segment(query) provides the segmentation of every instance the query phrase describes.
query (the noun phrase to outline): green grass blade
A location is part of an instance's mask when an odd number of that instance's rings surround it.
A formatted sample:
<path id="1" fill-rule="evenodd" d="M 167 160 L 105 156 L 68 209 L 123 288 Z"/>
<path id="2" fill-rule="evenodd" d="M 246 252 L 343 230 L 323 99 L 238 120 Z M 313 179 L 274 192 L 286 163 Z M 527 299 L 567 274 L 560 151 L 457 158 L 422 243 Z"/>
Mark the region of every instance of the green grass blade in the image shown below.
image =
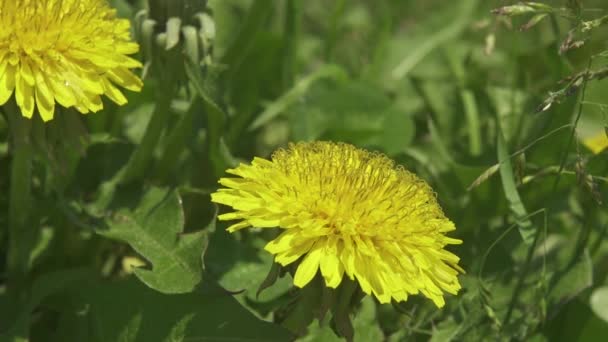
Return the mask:
<path id="1" fill-rule="evenodd" d="M 502 131 L 499 126 L 497 137 L 497 150 L 498 160 L 500 165 L 499 170 L 501 177 L 502 184 L 505 195 L 509 204 L 510 211 L 514 216 L 519 229 L 520 234 L 523 240 L 527 244 L 532 244 L 534 237 L 534 228 L 531 221 L 527 218 L 528 214 L 520 197 L 515 181 L 510 157 Z"/>
<path id="2" fill-rule="evenodd" d="M 453 22 L 446 26 L 442 29 L 426 38 L 420 46 L 402 59 L 400 63 L 392 70 L 391 74 L 392 78 L 398 80 L 404 77 L 420 62 L 428 55 L 438 47 L 461 34 L 461 33 L 466 27 L 474 10 L 477 6 L 478 0 L 464 0 L 458 13 L 455 13 L 453 17 L 456 18 Z"/>
<path id="3" fill-rule="evenodd" d="M 469 153 L 474 156 L 479 156 L 482 152 L 481 138 L 481 134 L 479 118 L 479 113 L 476 102 L 474 93 L 470 90 L 462 90 L 461 93 L 461 98 L 463 103 L 468 131 L 469 145 Z"/>
<path id="4" fill-rule="evenodd" d="M 311 85 L 318 80 L 325 78 L 340 79 L 346 78 L 346 74 L 343 69 L 335 65 L 325 65 L 320 68 L 299 81 L 287 92 L 269 105 L 254 121 L 249 127 L 250 131 L 261 127 L 286 111 L 286 110 L 306 93 Z"/>

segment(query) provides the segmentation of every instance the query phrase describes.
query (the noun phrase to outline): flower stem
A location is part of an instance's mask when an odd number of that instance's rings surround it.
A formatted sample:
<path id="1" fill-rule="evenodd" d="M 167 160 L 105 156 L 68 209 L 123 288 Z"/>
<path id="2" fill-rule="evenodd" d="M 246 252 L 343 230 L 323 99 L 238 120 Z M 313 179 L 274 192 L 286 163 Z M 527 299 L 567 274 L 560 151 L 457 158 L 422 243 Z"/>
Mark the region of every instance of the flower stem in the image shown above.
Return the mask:
<path id="1" fill-rule="evenodd" d="M 180 156 L 181 151 L 183 151 L 187 142 L 194 133 L 192 128 L 194 124 L 195 115 L 199 113 L 201 109 L 201 104 L 199 99 L 195 99 L 188 110 L 179 120 L 173 129 L 168 135 L 166 146 L 161 156 L 155 172 L 157 178 L 162 181 L 166 181 L 171 172 L 174 172 Z"/>
<path id="2" fill-rule="evenodd" d="M 297 69 L 296 56 L 299 26 L 301 14 L 300 8 L 301 6 L 299 1 L 295 0 L 288 0 L 285 5 L 286 15 L 284 32 L 283 53 L 285 57 L 282 66 L 282 76 L 283 86 L 286 91 L 293 86 Z"/>
<path id="3" fill-rule="evenodd" d="M 149 169 L 149 164 L 153 156 L 154 150 L 161 135 L 166 126 L 169 115 L 171 99 L 174 87 L 172 82 L 168 82 L 170 89 L 159 89 L 158 94 L 158 99 L 152 116 L 148 124 L 144 135 L 140 143 L 136 148 L 127 164 L 120 175 L 120 183 L 125 184 L 133 181 L 143 176 Z"/>
<path id="4" fill-rule="evenodd" d="M 590 58 L 586 69 L 585 74 L 584 82 L 582 86 L 581 97 L 579 101 L 578 111 L 574 121 L 572 129 L 566 147 L 562 153 L 561 160 L 557 174 L 557 175 L 553 184 L 552 193 L 555 194 L 561 177 L 561 174 L 565 166 L 570 148 L 573 142 L 576 131 L 577 126 L 582 114 L 582 110 L 584 105 L 585 95 L 591 67 L 592 66 L 593 58 Z"/>
<path id="5" fill-rule="evenodd" d="M 509 323 L 523 287 L 525 279 L 529 271 L 533 255 L 540 236 L 540 229 L 537 229 L 534 238 L 533 243 L 529 246 L 525 261 L 512 296 L 503 322 L 503 328 L 507 327 Z"/>
<path id="6" fill-rule="evenodd" d="M 20 111 L 11 103 L 5 104 L 4 108 L 9 119 L 10 130 L 12 138 L 11 145 L 12 160 L 10 170 L 9 212 L 8 237 L 7 272 L 9 289 L 17 289 L 24 279 L 29 269 L 29 255 L 38 227 L 30 222 L 32 162 L 33 151 L 29 135 L 31 127 L 31 122 L 20 115 Z"/>

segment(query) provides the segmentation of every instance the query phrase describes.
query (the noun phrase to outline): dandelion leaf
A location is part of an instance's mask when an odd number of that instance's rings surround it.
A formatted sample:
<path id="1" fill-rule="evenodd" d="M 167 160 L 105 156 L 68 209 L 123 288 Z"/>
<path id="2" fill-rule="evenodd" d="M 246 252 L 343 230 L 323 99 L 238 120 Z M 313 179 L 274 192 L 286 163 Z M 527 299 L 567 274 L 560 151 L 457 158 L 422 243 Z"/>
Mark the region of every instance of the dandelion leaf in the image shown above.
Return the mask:
<path id="1" fill-rule="evenodd" d="M 151 269 L 137 268 L 134 271 L 138 278 L 150 287 L 164 293 L 182 293 L 192 291 L 202 279 L 203 266 L 202 257 L 207 245 L 207 232 L 203 230 L 192 233 L 183 233 L 184 217 L 181 200 L 176 191 L 159 188 L 153 188 L 144 194 L 140 201 L 134 209 L 122 208 L 105 221 L 109 229 L 98 231 L 104 236 L 126 242 L 151 264 Z"/>

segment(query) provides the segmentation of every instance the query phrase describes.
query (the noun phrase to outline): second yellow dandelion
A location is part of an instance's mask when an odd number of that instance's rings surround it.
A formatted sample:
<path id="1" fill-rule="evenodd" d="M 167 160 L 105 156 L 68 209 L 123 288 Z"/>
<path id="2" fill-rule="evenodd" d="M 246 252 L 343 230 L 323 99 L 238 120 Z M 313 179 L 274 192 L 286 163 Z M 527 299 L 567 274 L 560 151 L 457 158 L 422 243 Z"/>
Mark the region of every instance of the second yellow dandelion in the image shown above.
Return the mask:
<path id="1" fill-rule="evenodd" d="M 242 164 L 236 168 L 226 171 L 240 178 L 221 178 L 220 183 L 225 187 L 212 194 L 212 201 L 230 206 L 235 211 L 219 216 L 220 220 L 240 220 L 227 229 L 231 232 L 251 226 L 265 228 L 277 227 L 284 231 L 264 248 L 275 256 L 275 261 L 284 266 L 299 262 L 294 277 L 294 286 L 303 287 L 313 279 L 319 270 L 327 286 L 337 288 L 345 275 L 357 282 L 365 293 L 374 295 L 381 302 L 404 301 L 411 295 L 420 293 L 429 298 L 439 307 L 444 305 L 444 292 L 456 294 L 460 288 L 457 274 L 463 270 L 458 266 L 459 258 L 443 248 L 449 244 L 460 244 L 460 240 L 447 237 L 446 233 L 455 229 L 454 224 L 444 215 L 431 188 L 421 179 L 394 163 L 384 155 L 366 151 L 347 144 L 326 142 L 293 144 L 274 153 L 271 160 L 255 158 L 251 165 Z"/>

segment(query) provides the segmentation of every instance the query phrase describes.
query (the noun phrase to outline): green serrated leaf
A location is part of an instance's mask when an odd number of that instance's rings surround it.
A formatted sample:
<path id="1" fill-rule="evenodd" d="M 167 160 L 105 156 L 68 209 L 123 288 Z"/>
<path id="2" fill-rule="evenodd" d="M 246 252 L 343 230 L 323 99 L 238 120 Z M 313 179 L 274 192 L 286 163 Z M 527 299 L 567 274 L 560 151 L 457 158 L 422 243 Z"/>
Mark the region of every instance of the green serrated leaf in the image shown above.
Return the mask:
<path id="1" fill-rule="evenodd" d="M 161 292 L 168 293 L 182 293 L 192 291 L 202 279 L 203 264 L 202 257 L 207 245 L 207 233 L 203 230 L 193 233 L 183 234 L 184 216 L 180 197 L 175 190 L 170 190 L 159 188 L 153 188 L 143 195 L 135 210 L 122 209 L 106 221 L 109 230 L 99 230 L 98 233 L 107 237 L 120 240 L 128 243 L 152 264 L 151 270 L 141 268 L 135 269 L 135 274 L 147 285 Z"/>
<path id="2" fill-rule="evenodd" d="M 292 286 L 290 277 L 280 277 L 270 285 L 271 279 L 267 279 L 269 267 L 274 264 L 272 255 L 263 249 L 267 241 L 257 238 L 245 242 L 236 240 L 234 235 L 227 233 L 223 228 L 210 235 L 210 243 L 205 259 L 209 273 L 216 275 L 220 285 L 228 290 L 235 291 L 245 290 L 243 298 L 239 296 L 239 300 L 247 298 L 257 302 L 271 301 L 284 294 Z M 273 277 L 272 269 L 269 276 Z M 274 270 L 280 272 L 280 267 Z"/>
<path id="3" fill-rule="evenodd" d="M 377 320 L 376 304 L 372 297 L 367 296 L 361 303 L 359 310 L 355 313 L 355 317 L 353 321 L 354 329 L 355 333 L 354 337 L 355 341 L 380 341 L 384 339 L 384 335 L 379 325 L 378 318 Z"/>
<path id="4" fill-rule="evenodd" d="M 281 267 L 278 263 L 273 262 L 269 271 L 266 277 L 260 285 L 257 291 L 256 292 L 256 298 L 259 297 L 260 293 L 275 283 L 280 275 Z"/>
<path id="5" fill-rule="evenodd" d="M 266 124 L 273 119 L 285 112 L 288 108 L 299 100 L 308 90 L 313 83 L 323 78 L 340 79 L 346 79 L 346 72 L 340 67 L 335 65 L 325 65 L 294 84 L 295 85 L 283 95 L 268 105 L 264 111 L 257 117 L 249 127 L 249 130 L 254 130 Z"/>

